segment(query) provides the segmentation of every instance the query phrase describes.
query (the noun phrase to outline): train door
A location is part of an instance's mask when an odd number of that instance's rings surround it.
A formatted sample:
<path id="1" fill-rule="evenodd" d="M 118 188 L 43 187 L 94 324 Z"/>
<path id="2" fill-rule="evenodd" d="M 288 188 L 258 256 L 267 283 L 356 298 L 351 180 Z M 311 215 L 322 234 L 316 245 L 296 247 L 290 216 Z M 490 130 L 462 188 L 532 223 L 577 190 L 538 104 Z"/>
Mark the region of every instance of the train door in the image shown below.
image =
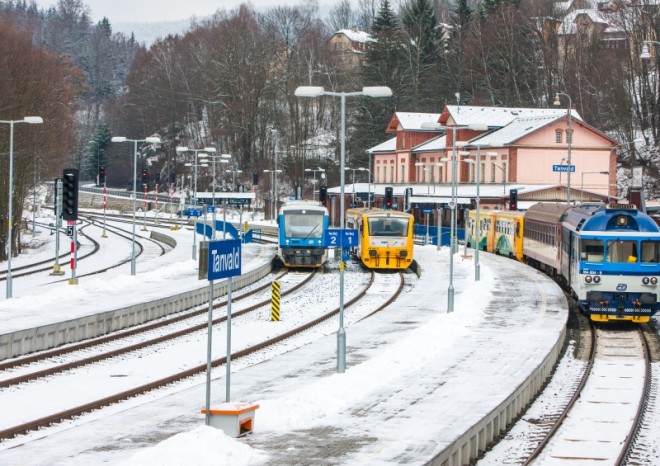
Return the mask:
<path id="1" fill-rule="evenodd" d="M 571 285 L 571 278 L 574 274 L 572 272 L 572 263 L 575 257 L 573 253 L 572 254 L 573 248 L 572 243 L 577 237 L 573 235 L 572 231 L 564 227 L 560 227 L 560 248 L 559 255 L 560 263 L 559 270 L 561 275 L 567 284 Z"/>
<path id="2" fill-rule="evenodd" d="M 514 249 L 513 253 L 516 260 L 523 262 L 523 218 L 524 217 L 520 216 L 514 219 Z"/>

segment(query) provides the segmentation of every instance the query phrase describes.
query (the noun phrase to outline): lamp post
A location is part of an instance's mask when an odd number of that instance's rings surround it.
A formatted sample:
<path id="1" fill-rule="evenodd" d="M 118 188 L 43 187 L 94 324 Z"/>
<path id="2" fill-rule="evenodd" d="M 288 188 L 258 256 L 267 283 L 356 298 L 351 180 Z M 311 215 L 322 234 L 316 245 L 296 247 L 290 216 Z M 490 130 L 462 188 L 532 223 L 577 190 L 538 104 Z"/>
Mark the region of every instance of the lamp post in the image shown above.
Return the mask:
<path id="1" fill-rule="evenodd" d="M 345 115 L 346 111 L 346 98 L 352 96 L 366 96 L 374 98 L 385 97 L 392 97 L 392 90 L 388 87 L 383 86 L 369 87 L 363 87 L 362 91 L 350 92 L 335 92 L 325 91 L 324 87 L 302 86 L 295 90 L 296 97 L 319 97 L 324 95 L 336 97 L 340 97 L 341 115 L 341 126 L 340 131 L 341 139 L 340 143 L 341 147 L 340 170 L 340 228 L 344 229 L 345 219 L 345 159 L 346 119 Z M 345 372 L 346 360 L 346 335 L 343 322 L 344 318 L 344 273 L 345 265 L 342 258 L 340 265 L 340 317 L 339 328 L 337 334 L 337 372 L 341 373 Z"/>
<path id="2" fill-rule="evenodd" d="M 111 139 L 111 142 L 121 143 L 122 142 L 134 142 L 133 173 L 133 209 L 132 232 L 132 241 L 131 264 L 131 275 L 136 275 L 136 265 L 135 242 L 136 214 L 136 200 L 137 194 L 136 190 L 137 168 L 137 148 L 138 142 L 145 142 L 151 144 L 159 144 L 161 141 L 159 137 L 147 137 L 144 139 L 129 139 L 125 137 L 116 136 Z"/>
<path id="3" fill-rule="evenodd" d="M 371 190 L 371 172 L 370 168 L 367 168 L 361 167 L 356 170 L 363 171 L 367 171 L 368 173 L 368 184 L 367 203 L 367 208 L 370 208 Z"/>
<path id="4" fill-rule="evenodd" d="M 216 203 L 215 199 L 216 173 L 216 159 L 222 164 L 228 164 L 231 158 L 231 154 L 221 154 L 219 155 L 210 155 L 207 157 L 212 159 L 212 204 L 214 208 L 212 216 L 212 239 L 215 240 L 216 234 Z M 225 239 L 226 229 L 225 223 L 225 219 L 223 216 L 223 239 Z"/>
<path id="5" fill-rule="evenodd" d="M 185 146 L 176 146 L 176 152 L 193 152 L 195 156 L 195 163 L 186 163 L 185 166 L 190 167 L 194 167 L 193 180 L 194 178 L 193 197 L 193 203 L 196 210 L 198 206 L 197 192 L 198 167 L 208 167 L 206 161 L 207 153 L 215 153 L 216 149 L 213 147 L 206 147 L 202 149 L 192 149 Z M 193 233 L 192 260 L 196 259 L 196 225 L 197 221 L 195 220 L 193 227 Z M 203 159 L 199 164 L 199 157 Z"/>
<path id="6" fill-rule="evenodd" d="M 325 170 L 319 167 L 316 169 L 308 169 L 310 168 L 304 169 L 304 172 L 312 172 L 313 174 L 313 184 L 315 188 L 316 182 L 316 173 L 319 172 L 325 172 Z M 315 194 L 313 190 L 313 200 L 315 200 Z"/>
<path id="7" fill-rule="evenodd" d="M 487 147 L 491 144 L 476 144 L 472 145 L 465 143 L 457 142 L 458 147 L 477 146 L 476 160 L 470 162 L 476 164 L 475 170 L 476 180 L 476 211 L 475 240 L 475 281 L 480 281 L 480 276 L 479 250 L 481 239 L 480 216 L 480 187 L 482 174 L 481 173 L 481 147 Z M 486 156 L 497 156 L 497 152 L 487 152 Z M 470 155 L 470 152 L 465 153 L 461 152 L 461 155 Z"/>
<path id="8" fill-rule="evenodd" d="M 8 208 L 7 220 L 8 220 L 7 250 L 8 265 L 6 283 L 6 298 L 12 298 L 12 273 L 11 262 L 13 250 L 13 240 L 12 236 L 13 222 L 13 212 L 12 208 L 13 200 L 13 137 L 14 125 L 18 123 L 40 124 L 44 123 L 42 117 L 36 116 L 27 116 L 20 120 L 0 120 L 0 123 L 10 125 L 10 140 L 9 163 L 9 185 Z"/>
<path id="9" fill-rule="evenodd" d="M 352 206 L 356 205 L 355 204 L 355 171 L 359 169 L 357 168 L 345 167 L 346 172 L 347 171 L 352 171 Z"/>
<path id="10" fill-rule="evenodd" d="M 587 174 L 596 174 L 609 175 L 609 171 L 591 171 L 589 172 L 582 172 L 581 175 L 581 187 L 580 192 L 582 201 L 584 198 L 584 175 Z"/>
<path id="11" fill-rule="evenodd" d="M 494 162 L 493 161 L 492 165 L 497 168 L 501 170 L 502 170 L 503 176 L 502 174 L 503 180 L 503 202 L 504 208 L 506 205 L 506 201 L 505 203 L 504 199 L 506 196 L 506 189 L 507 177 L 506 168 L 503 166 Z M 487 155 L 492 156 L 496 156 L 499 154 L 495 152 L 487 152 Z"/>
<path id="12" fill-rule="evenodd" d="M 450 264 L 448 292 L 448 302 L 447 313 L 453 312 L 454 308 L 453 264 L 454 248 L 456 224 L 457 192 L 457 176 L 456 169 L 457 165 L 456 142 L 456 133 L 457 129 L 467 129 L 475 131 L 480 131 L 484 132 L 488 130 L 488 125 L 482 124 L 474 124 L 466 126 L 454 126 L 448 127 L 437 124 L 430 123 L 423 123 L 421 128 L 435 130 L 444 129 L 445 131 L 451 128 L 453 133 L 452 144 L 452 156 L 447 160 L 451 161 L 452 167 L 452 172 L 451 195 L 452 201 L 450 207 Z M 439 227 L 438 238 L 438 248 L 440 245 L 440 229 Z"/>
<path id="13" fill-rule="evenodd" d="M 557 92 L 553 103 L 555 106 L 559 106 L 561 104 L 560 100 L 560 96 L 564 96 L 568 98 L 569 104 L 567 111 L 567 122 L 568 128 L 566 140 L 567 140 L 567 200 L 567 204 L 570 204 L 571 200 L 571 172 L 572 168 L 571 161 L 572 137 L 572 99 L 568 94 Z"/>
<path id="14" fill-rule="evenodd" d="M 276 216 L 275 211 L 274 213 L 275 205 L 275 200 L 276 192 L 275 194 L 276 184 L 276 178 L 278 173 L 282 173 L 282 170 L 269 170 L 267 169 L 262 171 L 265 173 L 270 173 L 271 175 L 271 186 L 273 189 L 273 194 L 271 198 L 271 220 L 272 220 L 277 217 Z"/>

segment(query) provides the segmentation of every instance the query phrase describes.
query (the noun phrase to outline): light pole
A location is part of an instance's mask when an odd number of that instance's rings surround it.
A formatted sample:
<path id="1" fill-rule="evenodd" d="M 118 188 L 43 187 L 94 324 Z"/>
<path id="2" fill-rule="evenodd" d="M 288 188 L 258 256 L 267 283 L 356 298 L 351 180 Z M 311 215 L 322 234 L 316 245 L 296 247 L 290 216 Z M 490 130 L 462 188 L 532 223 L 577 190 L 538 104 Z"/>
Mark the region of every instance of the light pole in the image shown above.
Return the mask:
<path id="1" fill-rule="evenodd" d="M 12 208 L 13 200 L 13 137 L 14 125 L 18 123 L 40 124 L 43 123 L 42 117 L 36 116 L 27 116 L 20 120 L 0 120 L 0 123 L 10 125 L 10 140 L 9 163 L 9 185 L 8 208 L 8 226 L 7 247 L 6 247 L 8 262 L 8 267 L 6 283 L 6 298 L 12 298 L 12 275 L 11 262 L 13 250 L 12 226 L 13 224 L 13 212 Z"/>
<path id="2" fill-rule="evenodd" d="M 451 198 L 450 213 L 451 213 L 450 222 L 450 264 L 448 292 L 448 303 L 447 312 L 450 313 L 454 311 L 454 297 L 453 274 L 453 261 L 456 224 L 457 192 L 457 174 L 456 169 L 457 165 L 456 142 L 456 131 L 459 129 L 466 129 L 483 132 L 488 131 L 488 125 L 484 124 L 474 124 L 466 126 L 454 126 L 448 127 L 437 124 L 429 123 L 423 123 L 421 128 L 435 130 L 443 129 L 446 131 L 451 128 L 452 130 L 452 154 L 450 159 L 452 166 Z M 440 247 L 440 229 L 439 227 L 438 242 L 438 247 Z"/>
<path id="3" fill-rule="evenodd" d="M 571 200 L 571 172 L 572 168 L 571 161 L 572 137 L 572 99 L 568 94 L 557 92 L 554 100 L 553 105 L 558 106 L 561 104 L 560 97 L 562 95 L 568 98 L 569 104 L 567 111 L 567 121 L 568 129 L 566 138 L 567 142 L 567 163 L 568 167 L 567 174 L 567 204 L 570 204 Z"/>
<path id="4" fill-rule="evenodd" d="M 271 198 L 271 220 L 276 219 L 276 213 L 274 212 L 275 206 L 275 198 L 276 194 L 275 192 L 276 186 L 276 182 L 277 174 L 282 172 L 282 170 L 270 170 L 266 169 L 262 172 L 271 174 L 271 186 L 273 190 L 273 194 Z"/>
<path id="5" fill-rule="evenodd" d="M 371 170 L 368 168 L 361 167 L 356 170 L 363 171 L 367 171 L 368 173 L 368 184 L 367 203 L 367 208 L 370 208 L 371 190 Z"/>
<path id="6" fill-rule="evenodd" d="M 315 188 L 316 182 L 316 173 L 319 172 L 325 172 L 325 170 L 319 167 L 316 169 L 308 169 L 310 168 L 303 170 L 306 172 L 312 172 L 313 174 L 313 184 Z M 315 194 L 313 190 L 313 200 L 315 200 Z"/>
<path id="7" fill-rule="evenodd" d="M 190 167 L 194 167 L 194 172 L 193 177 L 194 181 L 193 194 L 193 200 L 194 208 L 198 209 L 197 191 L 198 167 L 208 167 L 206 161 L 207 153 L 215 153 L 216 149 L 213 147 L 206 147 L 202 149 L 192 149 L 185 146 L 176 146 L 176 152 L 193 152 L 195 156 L 194 163 L 185 163 L 185 166 Z M 193 234 L 192 259 L 196 260 L 196 235 L 197 237 L 196 229 L 197 219 L 193 223 Z M 199 158 L 203 159 L 199 164 Z"/>
<path id="8" fill-rule="evenodd" d="M 133 209 L 132 232 L 132 241 L 131 264 L 131 275 L 136 275 L 136 265 L 135 242 L 136 214 L 136 200 L 137 194 L 136 190 L 137 168 L 137 148 L 138 142 L 145 142 L 151 144 L 159 144 L 161 141 L 159 137 L 147 137 L 144 139 L 128 139 L 125 137 L 116 136 L 111 139 L 111 142 L 121 143 L 122 142 L 134 142 L 133 183 Z"/>
<path id="9" fill-rule="evenodd" d="M 587 174 L 596 174 L 609 175 L 609 171 L 592 171 L 590 172 L 582 172 L 581 175 L 581 187 L 580 192 L 581 196 L 581 200 L 584 200 L 584 175 Z"/>
<path id="10" fill-rule="evenodd" d="M 504 201 L 504 200 L 506 196 L 506 189 L 507 177 L 506 168 L 503 166 L 494 162 L 493 161 L 492 165 L 497 168 L 501 170 L 502 170 L 503 176 L 502 174 L 503 180 L 503 206 L 505 209 L 506 205 L 506 201 Z M 492 156 L 496 156 L 499 155 L 495 152 L 487 152 L 487 155 Z"/>
<path id="11" fill-rule="evenodd" d="M 338 97 L 340 98 L 341 114 L 341 124 L 340 133 L 341 137 L 340 182 L 340 226 L 343 230 L 345 222 L 345 210 L 344 206 L 345 202 L 345 157 L 346 119 L 345 115 L 346 109 L 346 97 L 353 96 L 366 96 L 375 98 L 392 96 L 392 90 L 388 87 L 383 86 L 371 87 L 363 87 L 362 91 L 350 92 L 334 92 L 326 91 L 323 87 L 303 86 L 295 90 L 296 97 L 319 97 L 324 95 Z M 337 333 L 337 372 L 341 373 L 345 372 L 346 360 L 346 335 L 343 322 L 344 316 L 344 273 L 345 265 L 342 258 L 340 265 L 340 316 L 339 329 Z"/>
<path id="12" fill-rule="evenodd" d="M 347 171 L 352 171 L 352 208 L 355 204 L 355 171 L 359 169 L 357 168 L 345 167 L 346 172 Z"/>
<path id="13" fill-rule="evenodd" d="M 213 155 L 207 156 L 212 159 L 212 203 L 214 208 L 212 218 L 212 239 L 215 240 L 216 232 L 216 208 L 215 195 L 216 177 L 215 179 L 216 171 L 216 158 L 222 164 L 227 164 L 231 158 L 231 154 L 222 154 L 218 155 Z M 223 218 L 223 239 L 225 239 L 226 227 L 225 228 L 224 216 Z"/>
<path id="14" fill-rule="evenodd" d="M 479 250 L 481 239 L 481 230 L 480 226 L 481 222 L 480 215 L 480 187 L 482 174 L 481 173 L 481 153 L 480 151 L 481 147 L 486 147 L 491 145 L 489 144 L 474 144 L 477 148 L 476 161 L 468 161 L 477 165 L 475 170 L 476 180 L 476 214 L 475 237 L 475 281 L 480 281 L 480 275 Z M 468 143 L 462 143 L 460 142 L 456 144 L 460 147 L 465 147 L 469 145 Z M 486 155 L 489 156 L 498 155 L 494 152 L 487 152 Z M 461 151 L 461 155 L 470 155 L 470 152 L 465 153 Z"/>

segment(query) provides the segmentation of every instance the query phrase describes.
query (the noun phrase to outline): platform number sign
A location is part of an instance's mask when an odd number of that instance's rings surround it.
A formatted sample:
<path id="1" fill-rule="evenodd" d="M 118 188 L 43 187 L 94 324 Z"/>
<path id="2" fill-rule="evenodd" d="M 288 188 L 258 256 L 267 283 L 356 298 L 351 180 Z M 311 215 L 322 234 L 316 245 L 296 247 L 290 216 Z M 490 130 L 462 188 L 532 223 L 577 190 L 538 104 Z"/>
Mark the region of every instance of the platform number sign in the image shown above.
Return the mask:
<path id="1" fill-rule="evenodd" d="M 324 238 L 324 247 L 354 247 L 358 245 L 358 229 L 327 229 Z"/>

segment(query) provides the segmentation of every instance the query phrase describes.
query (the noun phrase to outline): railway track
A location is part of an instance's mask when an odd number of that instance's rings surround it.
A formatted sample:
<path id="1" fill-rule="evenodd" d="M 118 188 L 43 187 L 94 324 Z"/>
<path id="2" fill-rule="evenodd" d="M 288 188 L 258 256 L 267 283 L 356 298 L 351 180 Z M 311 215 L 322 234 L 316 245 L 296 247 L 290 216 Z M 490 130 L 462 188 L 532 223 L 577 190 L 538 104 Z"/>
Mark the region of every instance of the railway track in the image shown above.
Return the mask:
<path id="1" fill-rule="evenodd" d="M 605 325 L 600 327 L 587 323 L 585 316 L 579 316 L 582 337 L 571 342 L 562 361 L 558 366 L 552 379 L 537 399 L 506 436 L 504 441 L 497 445 L 478 462 L 478 466 L 504 463 L 525 465 L 590 464 L 622 465 L 629 464 L 650 464 L 641 458 L 647 458 L 648 442 L 655 443 L 645 435 L 644 420 L 648 411 L 656 411 L 653 386 L 652 367 L 649 348 L 657 348 L 657 339 L 649 329 L 627 325 Z M 580 354 L 586 357 L 580 361 Z"/>
<path id="2" fill-rule="evenodd" d="M 0 422 L 0 439 L 9 439 L 88 412 L 188 379 L 187 383 L 200 384 L 202 374 L 206 372 L 206 364 L 200 359 L 206 336 L 205 309 L 190 310 L 190 316 L 177 316 L 184 324 L 163 323 L 161 327 L 142 326 L 146 333 L 120 336 L 122 343 L 99 341 L 92 347 L 74 349 L 75 353 L 65 355 L 52 352 L 44 355 L 48 360 L 36 357 L 7 362 L 0 367 L 4 374 L 1 390 L 0 409 L 6 414 Z M 271 323 L 264 317 L 269 311 L 270 299 L 264 299 L 265 290 L 271 283 L 262 283 L 261 287 L 232 301 L 248 301 L 242 309 L 232 308 L 232 340 L 236 348 L 232 353 L 232 361 L 240 366 L 242 360 L 254 356 L 255 361 L 264 359 L 265 349 L 283 352 L 319 337 L 316 332 L 331 333 L 336 329 L 334 323 L 326 322 L 340 311 L 329 306 L 324 292 L 307 293 L 297 292 L 303 285 L 283 294 L 281 322 Z M 347 325 L 380 310 L 401 292 L 404 283 L 402 274 L 377 275 L 365 273 L 347 288 L 349 298 L 345 304 Z M 10 409 L 26 397 L 34 400 L 47 399 L 52 413 L 39 415 L 39 410 Z M 226 331 L 225 316 L 214 317 L 214 339 L 223 340 Z M 317 274 L 315 290 L 324 290 L 333 282 L 331 274 Z M 108 380 L 100 389 L 80 390 L 90 377 L 96 382 L 88 384 L 98 386 L 98 380 Z M 227 359 L 223 356 L 213 358 L 212 367 L 223 365 Z M 214 314 L 226 313 L 225 303 L 218 303 Z M 258 331 L 262 335 L 257 339 L 252 335 L 258 327 L 269 327 L 268 331 Z M 134 340 L 146 339 L 146 346 L 138 348 Z M 118 345 L 119 348 L 106 349 L 108 345 Z M 59 400 L 57 395 L 61 390 L 63 400 Z M 171 329 L 172 325 L 186 328 Z M 14 364 L 19 362 L 25 363 L 19 367 Z M 52 360 L 62 360 L 59 364 Z"/>

